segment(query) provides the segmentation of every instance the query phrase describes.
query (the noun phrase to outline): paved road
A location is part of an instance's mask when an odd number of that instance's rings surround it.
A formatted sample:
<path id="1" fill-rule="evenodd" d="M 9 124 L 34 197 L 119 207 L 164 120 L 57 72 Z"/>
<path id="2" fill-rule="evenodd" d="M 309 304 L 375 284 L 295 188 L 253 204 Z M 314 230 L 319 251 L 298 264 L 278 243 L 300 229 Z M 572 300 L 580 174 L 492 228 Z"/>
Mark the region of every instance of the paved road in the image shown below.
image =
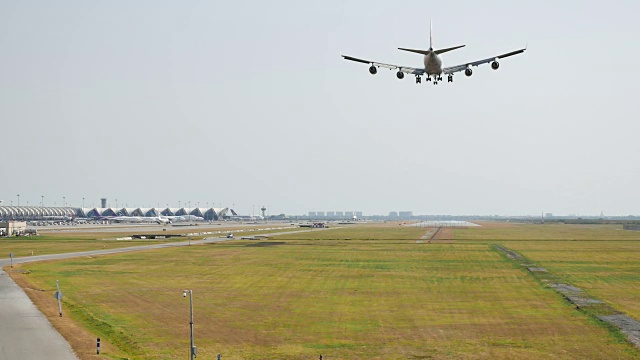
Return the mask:
<path id="1" fill-rule="evenodd" d="M 59 360 L 78 360 L 68 342 L 55 330 L 48 320 L 35 306 L 24 292 L 4 271 L 0 270 L 0 359 L 36 359 Z M 136 251 L 184 246 L 188 246 L 190 242 L 175 242 L 122 248 L 36 256 L 17 258 L 13 259 L 13 263 L 23 263 L 50 260 L 121 253 Z M 220 238 L 208 238 L 198 241 L 191 241 L 191 245 L 222 242 L 234 239 Z M 279 233 L 261 234 L 265 236 L 271 236 L 325 230 L 330 229 L 313 229 L 309 230 L 299 230 Z M 10 259 L 0 259 L 0 268 L 10 264 Z"/>
<path id="2" fill-rule="evenodd" d="M 68 343 L 52 326 L 44 315 L 40 312 L 17 284 L 4 272 L 0 270 L 0 359 L 53 359 L 58 360 L 77 359 Z"/>

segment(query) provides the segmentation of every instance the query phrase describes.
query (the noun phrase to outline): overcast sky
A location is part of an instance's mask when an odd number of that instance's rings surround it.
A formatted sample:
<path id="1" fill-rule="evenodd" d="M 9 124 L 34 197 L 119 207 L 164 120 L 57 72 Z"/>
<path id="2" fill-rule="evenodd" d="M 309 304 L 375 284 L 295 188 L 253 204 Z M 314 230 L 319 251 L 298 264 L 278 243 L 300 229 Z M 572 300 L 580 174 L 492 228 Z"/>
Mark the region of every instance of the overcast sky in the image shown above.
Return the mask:
<path id="1" fill-rule="evenodd" d="M 185 203 L 235 207 L 241 213 L 251 213 L 253 205 L 268 205 L 270 213 L 302 214 L 311 211 L 362 211 L 366 214 L 386 214 L 390 211 L 412 210 L 417 214 L 586 214 L 640 214 L 640 185 L 638 95 L 640 91 L 640 30 L 637 20 L 640 1 L 601 1 L 522 2 L 504 1 L 348 1 L 0 1 L 0 122 L 1 144 L 0 200 L 34 204 L 61 205 L 63 196 L 70 205 L 97 206 L 99 197 L 108 197 L 111 206 L 171 206 Z M 445 66 L 485 58 L 529 45 L 526 53 L 502 60 L 498 72 L 486 65 L 476 69 L 471 79 L 457 73 L 454 83 L 416 85 L 412 76 L 401 81 L 386 68 L 371 77 L 366 65 L 342 60 L 341 54 L 408 66 L 422 66 L 422 55 L 398 51 L 396 47 L 429 48 L 429 18 L 433 18 L 435 48 L 468 45 L 442 56 Z"/>

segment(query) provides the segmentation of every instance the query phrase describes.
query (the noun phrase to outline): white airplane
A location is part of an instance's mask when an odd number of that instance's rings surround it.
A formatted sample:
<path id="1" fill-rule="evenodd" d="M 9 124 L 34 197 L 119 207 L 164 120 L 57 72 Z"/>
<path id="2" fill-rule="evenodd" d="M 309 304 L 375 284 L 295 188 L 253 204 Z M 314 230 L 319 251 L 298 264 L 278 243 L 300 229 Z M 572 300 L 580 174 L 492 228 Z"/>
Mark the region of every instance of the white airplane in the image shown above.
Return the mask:
<path id="1" fill-rule="evenodd" d="M 433 84 L 437 85 L 439 81 L 442 81 L 442 74 L 448 75 L 448 82 L 453 82 L 453 74 L 457 72 L 464 71 L 465 75 L 469 77 L 473 74 L 472 67 L 476 67 L 480 65 L 490 63 L 493 70 L 497 70 L 500 66 L 498 60 L 504 58 L 519 54 L 524 52 L 526 48 L 499 55 L 484 59 L 450 67 L 442 67 L 442 62 L 439 55 L 466 46 L 462 45 L 438 50 L 434 50 L 433 45 L 432 26 L 430 26 L 430 46 L 428 50 L 424 50 L 401 48 L 397 48 L 401 50 L 416 53 L 424 55 L 424 68 L 415 68 L 375 62 L 344 55 L 341 55 L 344 59 L 362 63 L 370 64 L 369 71 L 374 76 L 377 72 L 377 68 L 381 67 L 396 70 L 398 79 L 403 79 L 406 74 L 415 74 L 416 84 L 421 83 L 421 75 L 427 75 L 426 81 L 431 81 L 433 75 Z"/>
<path id="2" fill-rule="evenodd" d="M 155 217 L 150 217 L 128 216 L 116 216 L 114 217 L 104 217 L 104 221 L 105 220 L 111 221 L 119 223 L 123 222 L 130 223 L 152 223 L 154 222 L 160 224 L 167 224 L 172 222 L 170 220 L 161 216 Z"/>
<path id="3" fill-rule="evenodd" d="M 204 218 L 202 217 L 197 216 L 193 215 L 182 215 L 180 216 L 163 216 L 163 218 L 167 219 L 173 222 L 198 221 L 204 221 Z"/>

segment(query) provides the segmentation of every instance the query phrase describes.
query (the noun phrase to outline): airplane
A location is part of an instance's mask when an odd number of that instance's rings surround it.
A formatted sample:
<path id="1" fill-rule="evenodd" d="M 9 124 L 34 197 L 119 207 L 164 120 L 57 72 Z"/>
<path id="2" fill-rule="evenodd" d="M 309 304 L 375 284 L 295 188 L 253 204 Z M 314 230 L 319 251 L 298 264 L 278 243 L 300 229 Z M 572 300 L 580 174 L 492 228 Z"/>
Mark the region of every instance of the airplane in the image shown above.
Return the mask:
<path id="1" fill-rule="evenodd" d="M 176 216 L 163 216 L 163 218 L 167 219 L 173 222 L 173 221 L 177 222 L 194 221 L 204 221 L 204 219 L 205 218 L 194 215 L 180 215 Z"/>
<path id="2" fill-rule="evenodd" d="M 442 74 L 448 75 L 448 82 L 453 82 L 453 75 L 457 72 L 463 71 L 467 77 L 472 76 L 473 72 L 472 67 L 490 63 L 493 70 L 498 70 L 500 65 L 498 60 L 522 53 L 527 49 L 525 48 L 484 59 L 463 64 L 450 67 L 442 67 L 442 61 L 438 55 L 464 47 L 466 45 L 461 45 L 443 49 L 435 50 L 433 46 L 432 24 L 430 24 L 430 46 L 428 50 L 413 49 L 405 48 L 397 48 L 400 50 L 416 53 L 424 55 L 424 68 L 415 68 L 382 63 L 361 59 L 345 55 L 341 55 L 344 59 L 361 63 L 370 64 L 369 71 L 372 75 L 377 74 L 377 69 L 381 67 L 393 70 L 398 70 L 396 75 L 398 79 L 403 79 L 406 73 L 415 75 L 416 84 L 422 83 L 421 76 L 426 74 L 426 80 L 431 81 L 433 75 L 433 84 L 437 85 L 439 81 L 442 81 Z"/>
<path id="3" fill-rule="evenodd" d="M 167 224 L 172 222 L 168 219 L 161 216 L 155 217 L 126 216 L 102 216 L 96 218 L 99 220 L 105 220 L 114 222 L 119 223 L 150 223 L 154 222 L 160 224 Z"/>
<path id="4" fill-rule="evenodd" d="M 260 215 L 238 215 L 232 208 L 231 210 L 232 214 L 233 215 L 225 217 L 231 220 L 240 221 L 250 221 L 263 220 L 264 218 Z"/>
<path id="5" fill-rule="evenodd" d="M 157 216 L 155 217 L 141 217 L 143 223 L 144 222 L 154 222 L 160 224 L 167 224 L 171 223 L 171 220 L 166 218 L 162 216 Z"/>

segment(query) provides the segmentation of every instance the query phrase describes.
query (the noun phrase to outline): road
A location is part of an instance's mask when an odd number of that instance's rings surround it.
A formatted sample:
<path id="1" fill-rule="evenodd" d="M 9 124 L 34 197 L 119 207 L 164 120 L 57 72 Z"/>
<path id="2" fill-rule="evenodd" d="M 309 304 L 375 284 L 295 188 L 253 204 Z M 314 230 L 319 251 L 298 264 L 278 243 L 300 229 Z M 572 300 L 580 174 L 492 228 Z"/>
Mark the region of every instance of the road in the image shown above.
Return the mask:
<path id="1" fill-rule="evenodd" d="M 0 270 L 0 359 L 27 359 L 74 360 L 78 359 L 67 342 L 53 327 L 46 317 L 38 310 L 25 293 L 4 271 Z M 102 255 L 185 246 L 189 246 L 189 242 L 181 242 L 147 245 L 124 248 L 99 250 L 60 254 L 56 254 L 14 258 L 12 262 L 16 264 L 48 260 L 67 259 L 77 257 Z M 330 230 L 335 228 L 322 229 L 300 230 L 278 233 L 262 234 L 253 236 L 272 236 L 315 231 Z M 207 238 L 203 240 L 191 241 L 191 245 L 222 242 L 235 239 L 219 238 Z M 0 269 L 5 266 L 10 265 L 10 259 L 0 259 Z"/>

